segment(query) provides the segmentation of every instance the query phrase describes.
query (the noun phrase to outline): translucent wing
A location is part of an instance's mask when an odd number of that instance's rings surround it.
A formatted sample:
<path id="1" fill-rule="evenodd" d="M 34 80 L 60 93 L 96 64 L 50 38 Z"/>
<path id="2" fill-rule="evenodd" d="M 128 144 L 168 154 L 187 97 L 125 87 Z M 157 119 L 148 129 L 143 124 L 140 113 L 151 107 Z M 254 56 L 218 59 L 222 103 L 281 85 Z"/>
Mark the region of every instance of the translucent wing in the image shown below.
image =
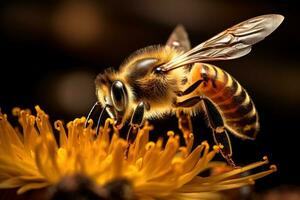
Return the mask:
<path id="1" fill-rule="evenodd" d="M 267 36 L 273 32 L 282 22 L 284 18 L 282 15 L 273 14 L 269 14 L 252 18 L 236 25 L 222 32 L 210 39 L 200 44 L 194 48 L 187 52 L 178 56 L 174 59 L 162 66 L 163 71 L 167 71 L 189 64 L 199 62 L 221 60 L 226 60 L 238 58 L 248 54 L 251 50 L 252 45 L 262 40 Z"/>
<path id="2" fill-rule="evenodd" d="M 186 32 L 184 27 L 181 25 L 177 25 L 173 32 L 171 34 L 166 44 L 166 45 L 171 46 L 174 48 L 178 49 L 184 52 L 186 52 L 191 49 L 191 47 L 187 32 Z"/>

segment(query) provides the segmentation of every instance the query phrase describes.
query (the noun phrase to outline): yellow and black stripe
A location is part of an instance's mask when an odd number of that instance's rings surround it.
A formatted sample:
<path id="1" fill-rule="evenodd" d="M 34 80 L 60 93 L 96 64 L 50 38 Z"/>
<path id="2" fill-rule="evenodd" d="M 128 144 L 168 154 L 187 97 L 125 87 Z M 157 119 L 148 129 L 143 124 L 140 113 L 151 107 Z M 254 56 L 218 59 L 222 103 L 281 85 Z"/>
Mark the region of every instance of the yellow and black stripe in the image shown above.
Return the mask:
<path id="1" fill-rule="evenodd" d="M 226 127 L 229 131 L 238 136 L 245 139 L 254 139 L 259 129 L 258 115 L 254 104 L 250 97 L 246 91 L 233 77 L 223 70 L 215 66 L 207 64 L 202 64 L 200 68 L 200 75 L 204 82 L 200 88 L 202 94 L 209 98 L 216 106 L 223 118 Z"/>

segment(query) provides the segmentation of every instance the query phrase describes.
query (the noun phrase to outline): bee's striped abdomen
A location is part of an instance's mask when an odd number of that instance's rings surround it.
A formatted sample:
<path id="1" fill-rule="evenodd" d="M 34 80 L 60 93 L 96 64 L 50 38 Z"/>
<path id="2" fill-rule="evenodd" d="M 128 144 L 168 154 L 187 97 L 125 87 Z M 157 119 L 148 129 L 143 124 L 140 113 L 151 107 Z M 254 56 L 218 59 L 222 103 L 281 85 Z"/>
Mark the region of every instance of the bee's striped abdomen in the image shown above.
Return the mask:
<path id="1" fill-rule="evenodd" d="M 200 92 L 210 99 L 216 106 L 220 112 L 223 117 L 225 123 L 225 127 L 234 134 L 242 138 L 254 139 L 259 129 L 258 115 L 254 104 L 250 97 L 244 88 L 232 77 L 228 73 L 217 67 L 212 65 L 206 64 L 201 64 L 199 68 L 200 72 L 200 77 L 205 81 L 199 88 Z"/>

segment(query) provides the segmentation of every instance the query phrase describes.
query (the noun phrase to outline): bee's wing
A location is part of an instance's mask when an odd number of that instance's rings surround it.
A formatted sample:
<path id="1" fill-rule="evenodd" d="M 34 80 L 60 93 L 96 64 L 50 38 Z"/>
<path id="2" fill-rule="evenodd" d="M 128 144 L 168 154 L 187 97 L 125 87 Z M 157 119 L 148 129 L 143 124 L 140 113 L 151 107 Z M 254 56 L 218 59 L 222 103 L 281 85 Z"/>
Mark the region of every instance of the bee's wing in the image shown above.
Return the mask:
<path id="1" fill-rule="evenodd" d="M 169 62 L 162 66 L 163 71 L 168 71 L 185 65 L 193 63 L 206 61 L 225 60 L 233 59 L 241 57 L 247 54 L 251 51 L 251 46 L 256 43 L 262 40 L 276 29 L 280 25 L 284 18 L 282 15 L 272 14 L 255 17 L 240 23 L 222 32 L 210 39 L 200 44 L 191 50 L 173 59 Z"/>
<path id="2" fill-rule="evenodd" d="M 175 29 L 173 31 L 169 37 L 168 41 L 167 41 L 166 45 L 170 46 L 184 52 L 186 52 L 191 49 L 190 41 L 189 40 L 188 35 L 185 29 L 182 25 L 177 25 Z"/>

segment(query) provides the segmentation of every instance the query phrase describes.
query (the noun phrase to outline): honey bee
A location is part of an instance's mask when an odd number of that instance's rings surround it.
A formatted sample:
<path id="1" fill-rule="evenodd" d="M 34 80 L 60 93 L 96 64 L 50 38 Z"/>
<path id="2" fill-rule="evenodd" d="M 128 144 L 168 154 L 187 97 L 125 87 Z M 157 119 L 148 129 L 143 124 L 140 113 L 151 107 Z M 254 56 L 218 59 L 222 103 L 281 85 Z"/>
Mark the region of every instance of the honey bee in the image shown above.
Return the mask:
<path id="1" fill-rule="evenodd" d="M 144 119 L 155 118 L 160 118 L 167 114 L 180 112 L 184 115 L 192 116 L 202 110 L 207 115 L 208 123 L 212 130 L 215 142 L 223 147 L 221 153 L 229 162 L 233 163 L 231 146 L 228 132 L 242 139 L 254 139 L 259 129 L 259 120 L 255 105 L 246 91 L 231 75 L 220 68 L 206 62 L 212 61 L 236 59 L 249 53 L 253 44 L 257 43 L 273 32 L 281 23 L 285 17 L 277 14 L 269 14 L 252 18 L 233 26 L 191 49 L 187 33 L 181 25 L 177 26 L 170 36 L 166 44 L 162 46 L 152 46 L 141 49 L 132 54 L 120 67 L 118 72 L 110 69 L 97 76 L 95 82 L 98 101 L 91 110 L 88 118 L 98 104 L 103 107 L 100 117 L 105 109 L 114 120 L 117 128 L 122 128 L 125 122 L 130 119 L 130 129 L 137 130 L 142 124 Z"/>

